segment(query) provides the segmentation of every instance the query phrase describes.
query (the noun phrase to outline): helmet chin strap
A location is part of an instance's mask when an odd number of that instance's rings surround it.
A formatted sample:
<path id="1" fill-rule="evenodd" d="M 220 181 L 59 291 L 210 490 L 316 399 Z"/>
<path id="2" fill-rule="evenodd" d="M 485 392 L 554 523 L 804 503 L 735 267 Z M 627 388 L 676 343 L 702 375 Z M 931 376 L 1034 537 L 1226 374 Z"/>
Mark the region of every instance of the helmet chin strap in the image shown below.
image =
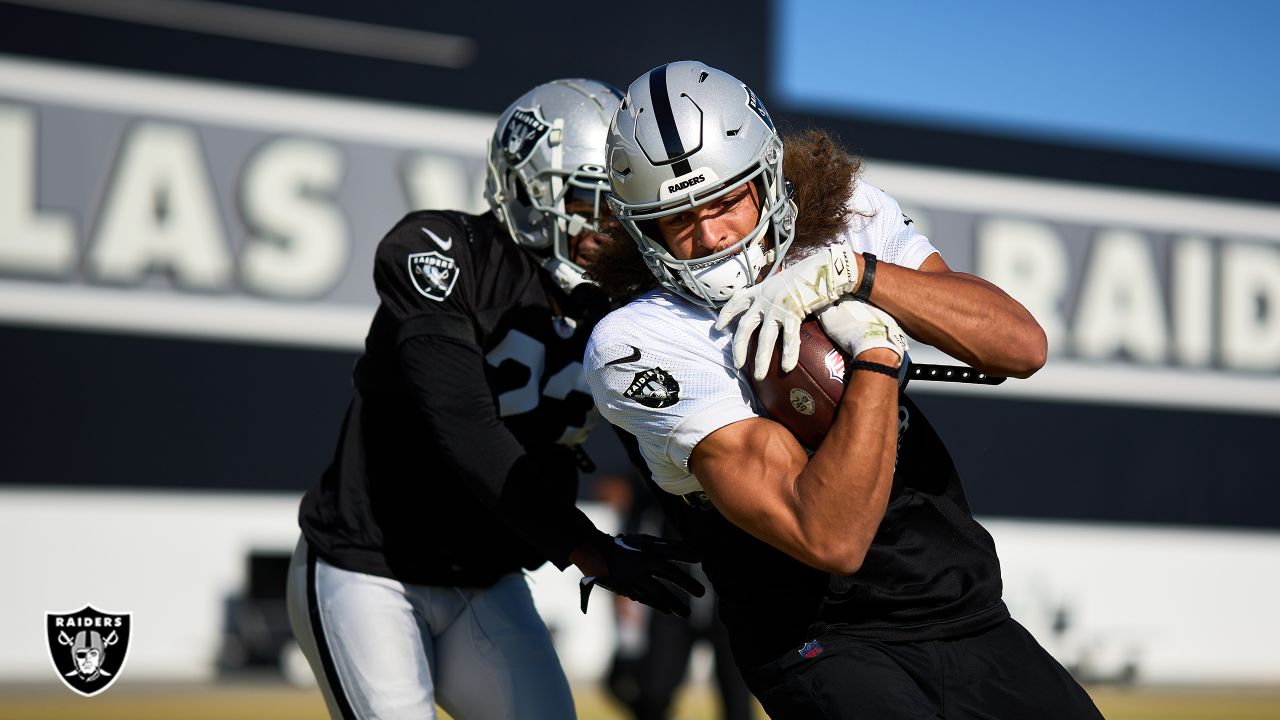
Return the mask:
<path id="1" fill-rule="evenodd" d="M 576 236 L 586 228 L 590 222 L 587 218 L 575 213 L 570 216 L 570 219 L 565 230 L 567 237 L 572 238 Z"/>
<path id="2" fill-rule="evenodd" d="M 564 293 L 570 293 L 579 285 L 585 282 L 582 273 L 569 263 L 553 255 L 548 257 L 539 259 L 540 264 L 546 270 L 553 281 Z"/>
<path id="3" fill-rule="evenodd" d="M 709 301 L 720 303 L 727 301 L 736 292 L 752 285 L 756 282 L 756 276 L 767 264 L 766 260 L 768 256 L 758 242 L 753 242 L 739 252 L 719 261 L 713 266 L 697 271 L 686 270 L 681 273 L 687 287 L 698 295 Z"/>

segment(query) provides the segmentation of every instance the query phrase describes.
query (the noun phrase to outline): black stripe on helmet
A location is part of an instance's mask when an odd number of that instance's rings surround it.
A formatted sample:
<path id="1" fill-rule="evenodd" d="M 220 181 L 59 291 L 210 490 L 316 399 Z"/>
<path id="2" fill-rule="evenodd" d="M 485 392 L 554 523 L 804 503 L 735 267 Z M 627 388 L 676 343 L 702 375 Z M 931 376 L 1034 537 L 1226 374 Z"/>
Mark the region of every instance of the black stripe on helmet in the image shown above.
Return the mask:
<path id="1" fill-rule="evenodd" d="M 666 80 L 667 64 L 651 70 L 649 77 L 649 89 L 654 112 L 654 118 L 661 134 L 668 162 L 673 162 L 672 170 L 677 177 L 691 172 L 688 160 L 678 158 L 688 154 L 680 137 L 679 131 L 675 122 Z"/>

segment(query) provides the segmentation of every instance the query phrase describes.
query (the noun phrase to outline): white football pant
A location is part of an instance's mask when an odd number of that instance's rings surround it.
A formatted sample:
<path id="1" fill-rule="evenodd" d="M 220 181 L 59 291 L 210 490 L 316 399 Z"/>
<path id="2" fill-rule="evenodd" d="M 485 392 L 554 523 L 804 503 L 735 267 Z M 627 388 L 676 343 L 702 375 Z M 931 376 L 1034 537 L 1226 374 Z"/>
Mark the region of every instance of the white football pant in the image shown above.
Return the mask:
<path id="1" fill-rule="evenodd" d="M 478 589 L 408 584 L 387 578 L 339 569 L 318 558 L 303 538 L 298 544 L 290 564 L 287 596 L 291 627 L 317 678 L 332 719 L 435 719 L 437 703 L 458 720 L 562 720 L 575 718 L 572 695 L 545 625 L 536 611 L 523 574 L 508 574 L 491 587 Z"/>

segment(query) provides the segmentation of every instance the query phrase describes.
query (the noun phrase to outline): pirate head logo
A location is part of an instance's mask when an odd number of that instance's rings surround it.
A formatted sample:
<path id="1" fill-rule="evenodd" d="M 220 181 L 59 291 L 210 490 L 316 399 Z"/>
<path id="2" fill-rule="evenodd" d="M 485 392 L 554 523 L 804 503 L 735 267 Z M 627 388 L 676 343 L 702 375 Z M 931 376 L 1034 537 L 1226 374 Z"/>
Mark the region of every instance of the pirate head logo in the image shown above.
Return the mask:
<path id="1" fill-rule="evenodd" d="M 536 145 L 550 131 L 550 125 L 537 117 L 537 109 L 516 108 L 500 133 L 500 144 L 509 163 L 513 166 L 518 166 L 528 159 Z"/>
<path id="2" fill-rule="evenodd" d="M 624 395 L 647 407 L 658 409 L 668 407 L 679 401 L 679 384 L 671 375 L 659 367 L 637 373 Z"/>
<path id="3" fill-rule="evenodd" d="M 451 293 L 457 278 L 457 265 L 453 259 L 438 252 L 433 251 L 425 253 L 411 254 L 408 259 L 408 268 L 411 281 L 419 293 L 432 300 L 443 301 Z"/>
<path id="4" fill-rule="evenodd" d="M 62 681 L 73 691 L 87 697 L 98 694 L 114 683 L 125 663 L 131 631 L 130 613 L 116 614 L 106 613 L 87 606 L 80 610 L 69 614 L 46 613 L 46 626 L 49 649 L 54 667 Z"/>

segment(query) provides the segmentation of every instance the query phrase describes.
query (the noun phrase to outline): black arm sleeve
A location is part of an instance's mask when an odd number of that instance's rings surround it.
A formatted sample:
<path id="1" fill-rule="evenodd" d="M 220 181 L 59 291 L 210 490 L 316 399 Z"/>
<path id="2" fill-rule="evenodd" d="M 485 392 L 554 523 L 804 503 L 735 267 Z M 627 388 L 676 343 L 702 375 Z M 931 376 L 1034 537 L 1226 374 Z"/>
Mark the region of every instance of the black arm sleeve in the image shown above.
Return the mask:
<path id="1" fill-rule="evenodd" d="M 575 506 L 577 471 L 567 447 L 529 453 L 501 422 L 484 374 L 484 360 L 477 345 L 441 335 L 421 335 L 409 338 L 400 345 L 400 361 L 406 376 L 414 389 L 416 404 L 449 465 L 456 469 L 462 482 L 561 570 L 568 566 L 570 552 L 597 532 L 590 520 Z"/>

